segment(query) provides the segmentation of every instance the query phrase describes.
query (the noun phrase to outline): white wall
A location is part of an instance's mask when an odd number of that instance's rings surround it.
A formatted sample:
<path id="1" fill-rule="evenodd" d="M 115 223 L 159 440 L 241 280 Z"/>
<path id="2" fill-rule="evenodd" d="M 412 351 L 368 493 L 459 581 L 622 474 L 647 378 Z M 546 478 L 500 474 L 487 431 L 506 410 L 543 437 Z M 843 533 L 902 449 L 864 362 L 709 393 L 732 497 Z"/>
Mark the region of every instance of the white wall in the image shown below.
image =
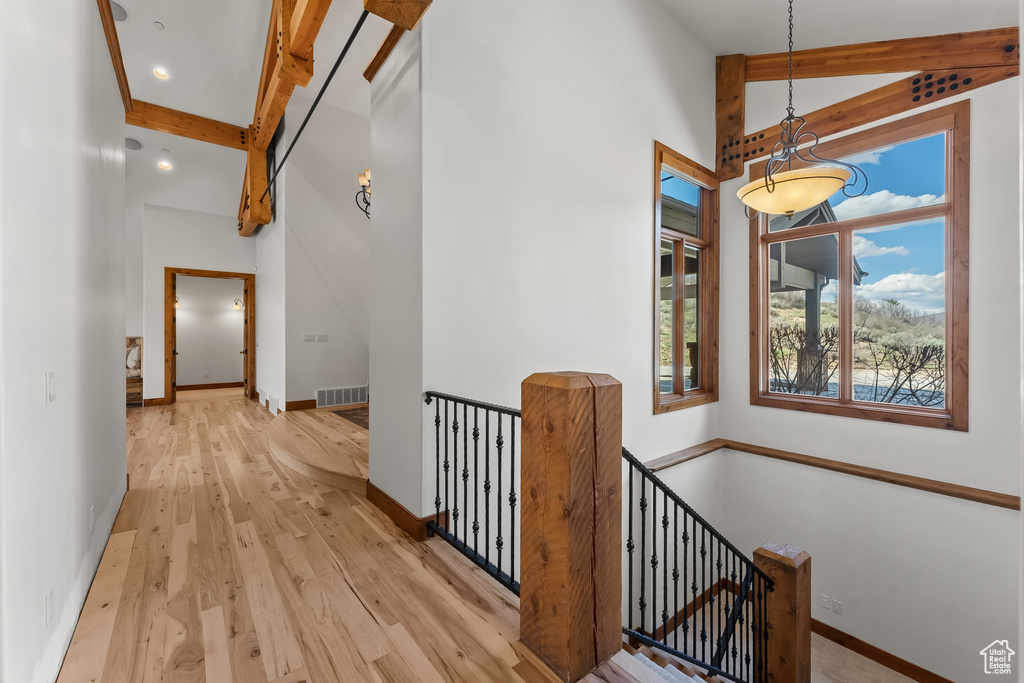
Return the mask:
<path id="1" fill-rule="evenodd" d="M 45 3 L 0 3 L 0 373 L 0 680 L 11 683 L 42 683 L 55 678 L 126 486 L 124 364 L 124 162 L 121 129 L 124 114 L 97 9 L 88 3 L 71 3 L 58 10 Z M 44 372 L 56 372 L 56 402 L 44 405 Z M 43 621 L 44 594 L 53 590 L 53 611 L 49 627 Z M 24 68 L 29 54 L 33 68 Z"/>
<path id="2" fill-rule="evenodd" d="M 315 389 L 367 384 L 369 373 L 370 234 L 374 226 L 355 205 L 356 178 L 370 163 L 370 123 L 368 119 L 321 102 L 288 159 L 287 197 L 288 211 L 285 218 L 286 310 L 286 397 L 289 402 L 315 398 Z M 286 121 L 286 136 L 290 139 L 311 104 L 306 98 L 292 96 Z M 328 342 L 301 343 L 303 333 L 328 334 Z"/>
<path id="3" fill-rule="evenodd" d="M 256 245 L 255 240 L 240 238 L 237 231 L 237 219 L 233 217 L 146 204 L 144 208 L 144 347 L 143 358 L 144 398 L 159 398 L 164 396 L 164 267 L 188 268 L 243 273 L 252 273 L 256 265 Z M 261 291 L 257 281 L 257 297 Z M 257 313 L 262 312 L 258 304 Z"/>
<path id="4" fill-rule="evenodd" d="M 200 384 L 244 382 L 243 356 L 239 353 L 244 347 L 244 309 L 234 310 L 234 301 L 244 299 L 244 285 L 243 280 L 178 276 L 176 290 L 181 306 L 176 312 L 177 385 L 179 389 L 184 386 Z"/>
<path id="5" fill-rule="evenodd" d="M 421 92 L 421 31 L 407 32 L 371 84 L 371 164 L 373 184 L 373 214 L 370 247 L 370 314 L 369 319 L 371 404 L 369 480 L 414 512 L 421 510 L 421 427 L 423 379 L 423 302 L 422 298 L 423 238 L 423 194 Z"/>
<path id="6" fill-rule="evenodd" d="M 285 220 L 286 203 L 285 188 L 289 170 L 287 166 L 277 176 L 275 189 L 274 218 L 271 223 L 258 229 L 254 237 L 244 240 L 255 245 L 257 259 L 256 292 L 257 301 L 256 314 L 256 337 L 257 349 L 256 362 L 257 386 L 260 401 L 266 405 L 269 398 L 273 397 L 280 410 L 284 409 L 286 384 L 285 289 Z M 281 159 L 286 148 L 287 135 L 281 135 L 276 150 L 276 158 Z"/>
<path id="7" fill-rule="evenodd" d="M 705 166 L 714 166 L 714 57 L 656 2 L 626 1 L 546 3 L 537 0 L 510 4 L 453 1 L 432 8 L 423 21 L 423 387 L 514 406 L 520 403 L 520 382 L 533 372 L 571 369 L 608 372 L 624 383 L 624 443 L 644 458 L 660 455 L 716 436 L 718 405 L 712 404 L 654 417 L 652 404 L 654 339 L 652 282 L 653 226 L 653 145 L 657 139 Z M 399 499 L 412 508 L 429 507 L 434 482 L 424 481 L 421 498 Z M 410 416 L 387 415 L 390 425 L 406 423 Z M 424 458 L 432 462 L 432 440 L 423 443 Z M 413 398 L 415 378 L 401 390 Z"/>

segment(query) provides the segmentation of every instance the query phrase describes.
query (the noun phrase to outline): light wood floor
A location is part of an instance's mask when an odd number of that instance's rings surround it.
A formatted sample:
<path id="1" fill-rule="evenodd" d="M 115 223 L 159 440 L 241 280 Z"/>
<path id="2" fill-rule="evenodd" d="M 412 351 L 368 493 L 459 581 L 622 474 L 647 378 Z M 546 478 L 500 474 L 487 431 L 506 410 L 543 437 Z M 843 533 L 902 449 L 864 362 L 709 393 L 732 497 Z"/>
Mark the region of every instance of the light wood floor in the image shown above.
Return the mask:
<path id="1" fill-rule="evenodd" d="M 268 438 L 271 454 L 290 469 L 314 480 L 346 490 L 365 495 L 368 478 L 368 431 L 328 409 L 285 412 L 274 418 L 269 427 Z"/>
<path id="2" fill-rule="evenodd" d="M 440 540 L 414 543 L 361 496 L 312 481 L 279 465 L 268 453 L 269 413 L 255 402 L 237 399 L 182 401 L 174 405 L 132 409 L 128 417 L 130 489 L 124 501 L 58 679 L 59 683 L 145 682 L 274 683 L 437 683 L 445 681 L 529 683 L 546 680 L 518 641 L 518 600 Z"/>

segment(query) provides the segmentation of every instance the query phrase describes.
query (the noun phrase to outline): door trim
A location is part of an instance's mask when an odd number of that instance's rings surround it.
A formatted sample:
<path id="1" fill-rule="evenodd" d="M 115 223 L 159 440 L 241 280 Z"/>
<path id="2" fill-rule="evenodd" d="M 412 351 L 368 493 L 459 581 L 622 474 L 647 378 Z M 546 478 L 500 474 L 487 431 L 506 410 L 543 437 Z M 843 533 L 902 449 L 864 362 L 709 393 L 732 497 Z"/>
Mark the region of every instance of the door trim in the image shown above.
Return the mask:
<path id="1" fill-rule="evenodd" d="M 176 318 L 174 305 L 176 293 L 176 279 L 178 275 L 226 279 L 239 279 L 243 281 L 244 291 L 244 339 L 245 343 L 244 368 L 244 376 L 245 396 L 250 399 L 257 400 L 256 376 L 255 309 L 255 274 L 182 268 L 165 267 L 164 338 L 164 403 L 172 403 L 176 401 L 176 361 L 175 357 L 176 335 Z"/>

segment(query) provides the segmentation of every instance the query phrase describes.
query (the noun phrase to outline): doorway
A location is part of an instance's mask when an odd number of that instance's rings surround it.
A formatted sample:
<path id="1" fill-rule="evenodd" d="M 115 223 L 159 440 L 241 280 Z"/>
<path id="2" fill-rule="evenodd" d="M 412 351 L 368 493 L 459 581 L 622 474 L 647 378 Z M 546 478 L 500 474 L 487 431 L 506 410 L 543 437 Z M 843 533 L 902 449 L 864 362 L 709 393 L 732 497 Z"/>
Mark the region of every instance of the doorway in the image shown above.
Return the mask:
<path id="1" fill-rule="evenodd" d="M 233 310 L 233 305 L 238 305 L 243 319 L 242 346 L 239 352 L 242 356 L 243 392 L 246 398 L 256 400 L 255 313 L 255 274 L 167 267 L 165 271 L 164 391 L 165 403 L 173 403 L 177 401 L 178 377 L 178 336 L 177 303 L 179 303 L 178 277 L 205 278 L 241 281 L 241 297 L 236 301 L 224 301 L 225 310 Z M 205 384 L 194 379 L 195 368 L 187 367 L 189 385 L 194 388 Z"/>

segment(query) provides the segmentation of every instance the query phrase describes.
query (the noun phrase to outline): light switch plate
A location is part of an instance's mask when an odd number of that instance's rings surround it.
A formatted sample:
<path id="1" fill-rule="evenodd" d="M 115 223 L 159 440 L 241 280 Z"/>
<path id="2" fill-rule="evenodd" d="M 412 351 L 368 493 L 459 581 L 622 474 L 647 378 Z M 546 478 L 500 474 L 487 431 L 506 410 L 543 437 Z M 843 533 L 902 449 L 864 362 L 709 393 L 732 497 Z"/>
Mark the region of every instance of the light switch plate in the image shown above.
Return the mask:
<path id="1" fill-rule="evenodd" d="M 316 334 L 316 342 L 328 342 L 328 334 L 318 334 L 320 333 Z"/>
<path id="2" fill-rule="evenodd" d="M 314 342 L 316 335 L 311 333 L 302 333 L 302 342 Z"/>
<path id="3" fill-rule="evenodd" d="M 819 603 L 822 608 L 829 609 L 831 608 L 831 598 L 824 594 L 820 594 L 820 598 Z"/>

